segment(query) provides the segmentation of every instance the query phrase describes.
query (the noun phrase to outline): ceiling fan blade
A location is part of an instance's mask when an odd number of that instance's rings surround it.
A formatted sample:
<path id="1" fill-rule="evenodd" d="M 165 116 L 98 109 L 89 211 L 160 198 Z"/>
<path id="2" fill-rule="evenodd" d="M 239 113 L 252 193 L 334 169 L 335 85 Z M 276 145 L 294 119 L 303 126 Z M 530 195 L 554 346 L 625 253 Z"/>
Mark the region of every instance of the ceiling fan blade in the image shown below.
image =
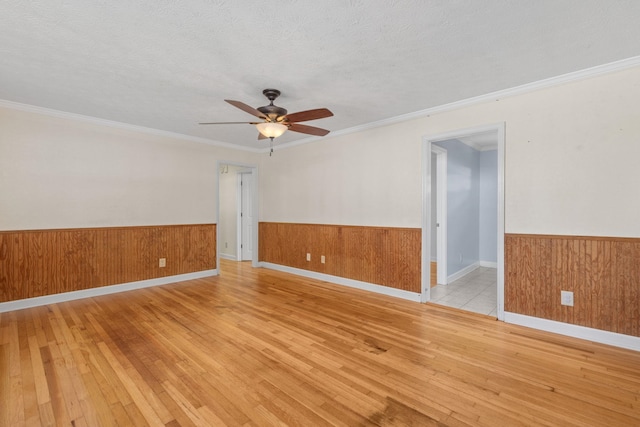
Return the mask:
<path id="1" fill-rule="evenodd" d="M 203 122 L 198 124 L 203 125 L 207 125 L 226 124 L 250 124 L 254 125 L 258 123 L 252 122 Z"/>
<path id="2" fill-rule="evenodd" d="M 326 108 L 320 108 L 318 109 L 308 110 L 290 114 L 284 116 L 283 120 L 293 123 L 296 122 L 301 122 L 319 119 L 333 116 L 332 112 Z"/>
<path id="3" fill-rule="evenodd" d="M 224 100 L 228 103 L 250 114 L 263 119 L 267 117 L 262 113 L 256 109 L 246 104 L 239 101 L 229 100 Z"/>
<path id="4" fill-rule="evenodd" d="M 294 123 L 289 126 L 289 130 L 292 131 L 302 133 L 319 136 L 324 136 L 330 132 L 329 130 L 319 128 L 300 124 Z"/>

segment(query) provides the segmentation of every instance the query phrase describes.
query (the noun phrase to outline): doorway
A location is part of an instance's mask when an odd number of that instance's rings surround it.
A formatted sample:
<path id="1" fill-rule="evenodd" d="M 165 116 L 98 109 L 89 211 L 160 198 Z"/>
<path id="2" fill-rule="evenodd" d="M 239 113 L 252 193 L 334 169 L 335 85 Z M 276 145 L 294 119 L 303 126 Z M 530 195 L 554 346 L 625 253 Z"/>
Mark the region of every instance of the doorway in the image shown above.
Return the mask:
<path id="1" fill-rule="evenodd" d="M 254 188 L 252 171 L 242 171 L 238 173 L 238 206 L 239 208 L 236 214 L 238 226 L 237 229 L 237 259 L 243 261 L 248 260 L 252 260 L 253 256 L 253 241 L 252 237 L 253 223 L 253 211 L 252 206 L 253 186 Z"/>
<path id="2" fill-rule="evenodd" d="M 446 292 L 453 291 L 454 287 L 466 281 L 479 280 L 483 286 L 488 286 L 487 274 L 494 277 L 493 288 L 484 293 L 485 300 L 492 292 L 496 316 L 502 321 L 504 316 L 504 124 L 497 124 L 423 137 L 423 207 L 422 302 L 441 300 L 443 288 L 449 287 Z M 485 200 L 483 209 L 492 208 L 493 222 L 479 221 L 480 201 L 479 172 L 482 152 L 493 159 L 493 179 L 491 183 L 494 199 Z M 445 181 L 449 191 L 441 191 L 451 197 L 445 202 L 437 202 L 443 179 L 439 173 L 447 169 L 447 163 L 451 169 L 443 175 L 450 177 L 449 182 Z M 487 250 L 479 244 L 481 231 L 491 236 L 493 258 L 486 255 Z M 438 260 L 438 287 L 430 288 L 431 262 L 434 258 Z M 477 145 L 488 139 L 492 141 L 496 148 L 479 148 Z M 465 224 L 460 218 L 475 213 L 477 219 L 467 218 Z M 448 254 L 447 261 L 441 264 L 440 258 L 441 252 Z M 438 167 L 438 161 L 442 157 L 445 167 Z M 480 288 L 463 290 L 467 295 Z M 472 181 L 472 176 L 478 177 L 478 183 Z M 448 249 L 440 249 L 444 242 Z M 443 218 L 448 218 L 443 228 Z M 471 204 L 465 207 L 462 202 Z M 468 310 L 473 310 L 470 303 Z M 435 166 L 436 174 L 432 173 Z"/>
<path id="3" fill-rule="evenodd" d="M 258 195 L 257 187 L 258 177 L 257 166 L 239 163 L 218 161 L 218 181 L 217 204 L 216 257 L 217 265 L 220 266 L 220 258 L 236 261 L 243 261 L 250 260 L 255 268 L 258 264 L 258 245 L 257 205 Z"/>

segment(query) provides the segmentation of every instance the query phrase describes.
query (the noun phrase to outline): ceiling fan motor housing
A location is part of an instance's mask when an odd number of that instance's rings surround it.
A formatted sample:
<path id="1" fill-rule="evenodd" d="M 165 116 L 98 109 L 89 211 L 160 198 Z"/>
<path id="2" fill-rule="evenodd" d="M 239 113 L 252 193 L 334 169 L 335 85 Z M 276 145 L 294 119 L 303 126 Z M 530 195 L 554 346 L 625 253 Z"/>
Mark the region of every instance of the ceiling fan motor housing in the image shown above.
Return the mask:
<path id="1" fill-rule="evenodd" d="M 256 108 L 257 110 L 264 114 L 272 121 L 276 121 L 280 117 L 286 116 L 287 110 L 281 107 L 274 105 L 273 102 L 281 93 L 278 89 L 263 89 L 263 94 L 270 100 L 270 105 Z"/>

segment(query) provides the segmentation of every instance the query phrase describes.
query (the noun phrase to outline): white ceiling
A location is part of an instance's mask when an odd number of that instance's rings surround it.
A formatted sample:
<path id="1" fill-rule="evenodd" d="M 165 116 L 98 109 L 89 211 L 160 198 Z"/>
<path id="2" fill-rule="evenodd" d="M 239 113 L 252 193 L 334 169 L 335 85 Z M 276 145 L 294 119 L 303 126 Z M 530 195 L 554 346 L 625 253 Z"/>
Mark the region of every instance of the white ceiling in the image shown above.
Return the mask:
<path id="1" fill-rule="evenodd" d="M 249 121 L 253 117 L 222 101 L 226 99 L 238 100 L 255 107 L 267 104 L 261 89 L 272 87 L 283 91 L 276 103 L 292 112 L 321 107 L 330 108 L 336 116 L 306 123 L 337 131 L 640 55 L 640 0 L 464 0 L 327 0 L 271 1 L 177 0 L 46 1 L 3 0 L 0 4 L 0 99 L 256 148 L 265 146 L 266 141 L 256 141 L 257 131 L 250 125 L 198 126 L 201 121 Z M 276 142 L 286 143 L 308 137 L 289 131 Z"/>

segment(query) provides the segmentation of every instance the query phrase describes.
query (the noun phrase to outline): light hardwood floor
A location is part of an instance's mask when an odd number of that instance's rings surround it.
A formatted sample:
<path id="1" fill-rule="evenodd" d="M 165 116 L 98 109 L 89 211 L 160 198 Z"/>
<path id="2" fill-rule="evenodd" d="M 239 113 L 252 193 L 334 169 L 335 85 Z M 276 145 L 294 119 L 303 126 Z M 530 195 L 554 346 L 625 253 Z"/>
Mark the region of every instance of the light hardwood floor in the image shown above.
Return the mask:
<path id="1" fill-rule="evenodd" d="M 222 260 L 222 276 L 0 314 L 0 426 L 27 425 L 88 426 L 104 425 L 233 426 L 297 425 L 302 426 L 380 426 L 401 425 L 428 426 L 640 426 L 640 353 L 503 324 L 494 319 L 435 305 L 423 305 L 236 263 Z"/>

